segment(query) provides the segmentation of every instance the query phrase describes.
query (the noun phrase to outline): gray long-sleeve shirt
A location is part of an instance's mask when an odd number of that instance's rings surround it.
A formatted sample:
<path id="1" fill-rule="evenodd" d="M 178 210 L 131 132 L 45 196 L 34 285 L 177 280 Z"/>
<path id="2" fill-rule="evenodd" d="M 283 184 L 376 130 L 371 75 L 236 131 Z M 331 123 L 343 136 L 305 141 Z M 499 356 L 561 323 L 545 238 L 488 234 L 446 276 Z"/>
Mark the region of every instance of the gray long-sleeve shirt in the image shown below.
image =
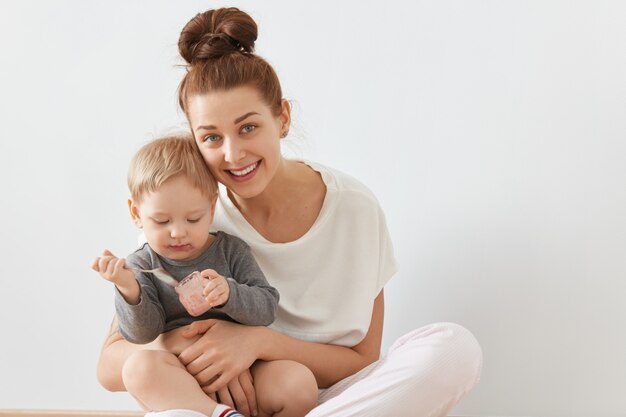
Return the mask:
<path id="1" fill-rule="evenodd" d="M 146 243 L 125 259 L 129 266 L 145 269 L 163 268 L 169 272 L 179 281 L 192 272 L 211 268 L 228 280 L 230 295 L 226 304 L 218 308 L 212 308 L 198 317 L 191 316 L 180 302 L 174 288 L 163 283 L 148 273 L 137 273 L 136 277 L 141 288 L 140 302 L 136 305 L 129 305 L 116 289 L 115 304 L 121 333 L 125 339 L 133 343 L 143 344 L 151 342 L 160 334 L 188 324 L 194 321 L 212 318 L 233 321 L 248 325 L 269 325 L 274 321 L 279 298 L 278 291 L 268 283 L 251 253 L 249 246 L 239 238 L 222 232 L 216 232 L 213 244 L 199 257 L 190 261 L 177 261 L 160 256 Z"/>

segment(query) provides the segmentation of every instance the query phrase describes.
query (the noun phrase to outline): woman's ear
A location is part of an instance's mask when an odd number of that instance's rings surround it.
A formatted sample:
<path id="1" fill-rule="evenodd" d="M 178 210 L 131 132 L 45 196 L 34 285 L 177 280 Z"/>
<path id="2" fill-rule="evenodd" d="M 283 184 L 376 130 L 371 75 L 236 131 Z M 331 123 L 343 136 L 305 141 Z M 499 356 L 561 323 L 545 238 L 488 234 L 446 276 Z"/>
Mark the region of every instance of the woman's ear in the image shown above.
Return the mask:
<path id="1" fill-rule="evenodd" d="M 281 131 L 280 137 L 282 138 L 286 137 L 289 131 L 291 119 L 291 106 L 289 101 L 285 99 L 282 99 L 281 104 L 281 112 L 279 116 L 280 126 L 280 133 Z"/>
<path id="2" fill-rule="evenodd" d="M 136 226 L 141 229 L 142 225 L 138 206 L 134 203 L 132 199 L 128 199 L 128 206 L 131 217 Z"/>

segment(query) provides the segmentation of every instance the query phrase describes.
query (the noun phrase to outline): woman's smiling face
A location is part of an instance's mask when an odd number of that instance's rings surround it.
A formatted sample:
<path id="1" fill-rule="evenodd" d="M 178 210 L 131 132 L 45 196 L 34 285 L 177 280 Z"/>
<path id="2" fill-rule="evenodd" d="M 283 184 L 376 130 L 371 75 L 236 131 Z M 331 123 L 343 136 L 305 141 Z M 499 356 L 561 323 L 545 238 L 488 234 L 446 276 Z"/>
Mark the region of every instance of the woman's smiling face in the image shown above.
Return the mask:
<path id="1" fill-rule="evenodd" d="M 280 136 L 289 126 L 290 111 L 288 103 L 284 101 L 281 113 L 277 117 L 272 111 L 271 107 L 264 102 L 256 89 L 249 86 L 241 86 L 227 90 L 220 90 L 205 94 L 190 97 L 188 104 L 188 118 L 199 149 L 211 172 L 218 181 L 242 198 L 250 198 L 261 194 L 274 177 L 282 159 L 280 148 Z"/>

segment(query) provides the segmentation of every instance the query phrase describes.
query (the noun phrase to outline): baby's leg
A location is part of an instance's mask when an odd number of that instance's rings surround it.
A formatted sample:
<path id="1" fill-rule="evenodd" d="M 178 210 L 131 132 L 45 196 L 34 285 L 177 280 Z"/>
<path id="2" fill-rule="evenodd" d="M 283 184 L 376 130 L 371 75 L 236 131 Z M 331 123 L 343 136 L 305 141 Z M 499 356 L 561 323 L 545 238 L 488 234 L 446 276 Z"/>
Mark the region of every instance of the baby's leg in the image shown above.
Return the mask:
<path id="1" fill-rule="evenodd" d="M 187 409 L 197 411 L 210 417 L 217 404 L 203 391 L 195 379 L 180 362 L 176 356 L 169 352 L 157 350 L 142 350 L 134 353 L 124 363 L 122 374 L 124 384 L 128 392 L 148 411 L 159 411 L 171 409 Z"/>
<path id="2" fill-rule="evenodd" d="M 251 369 L 255 387 L 259 412 L 259 417 L 303 417 L 313 408 L 317 405 L 318 389 L 315 378 L 310 370 L 305 366 L 297 362 L 288 360 L 266 361 L 257 361 Z"/>

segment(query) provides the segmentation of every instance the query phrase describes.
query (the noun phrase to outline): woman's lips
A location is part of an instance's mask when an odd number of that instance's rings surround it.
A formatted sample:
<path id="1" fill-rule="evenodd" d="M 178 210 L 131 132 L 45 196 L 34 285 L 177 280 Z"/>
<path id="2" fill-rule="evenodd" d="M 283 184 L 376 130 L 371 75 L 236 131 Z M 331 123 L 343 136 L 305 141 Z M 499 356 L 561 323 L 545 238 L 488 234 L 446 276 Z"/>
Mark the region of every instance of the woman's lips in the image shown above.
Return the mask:
<path id="1" fill-rule="evenodd" d="M 254 163 L 240 169 L 225 170 L 233 180 L 240 182 L 246 181 L 252 178 L 256 173 L 261 161 L 258 161 Z"/>

